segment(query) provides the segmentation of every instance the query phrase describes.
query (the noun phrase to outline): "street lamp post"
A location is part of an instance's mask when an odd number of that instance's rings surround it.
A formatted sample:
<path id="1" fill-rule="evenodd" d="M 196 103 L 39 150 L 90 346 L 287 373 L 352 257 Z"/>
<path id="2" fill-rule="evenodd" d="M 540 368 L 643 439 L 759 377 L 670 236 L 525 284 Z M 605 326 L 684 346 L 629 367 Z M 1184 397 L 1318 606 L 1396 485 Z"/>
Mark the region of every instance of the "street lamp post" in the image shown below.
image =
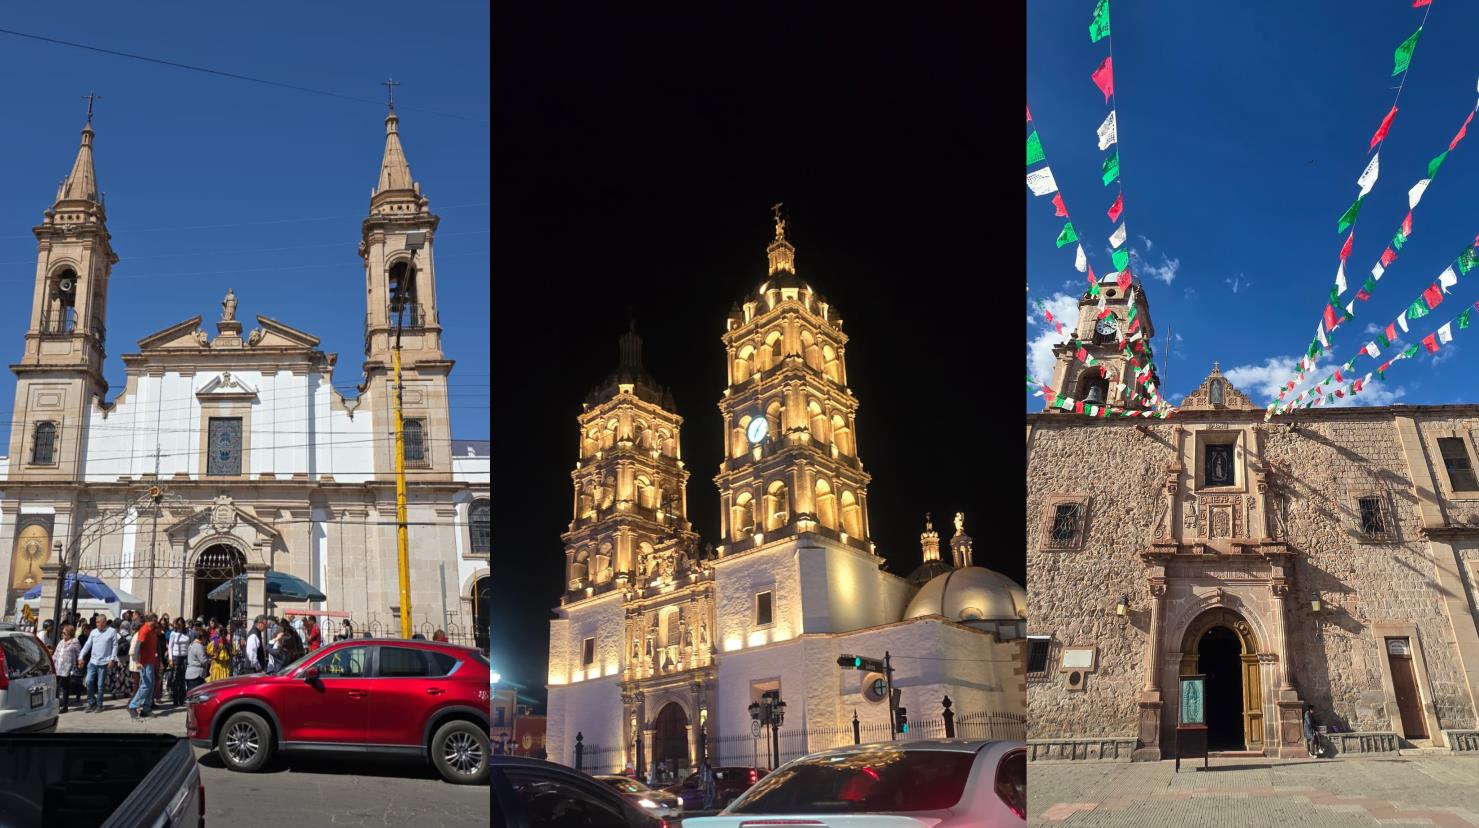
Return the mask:
<path id="1" fill-rule="evenodd" d="M 405 278 L 398 281 L 392 303 L 396 313 L 393 353 L 396 498 L 397 536 L 401 623 L 401 632 L 404 639 L 412 639 L 411 602 L 408 554 L 408 527 L 404 455 L 403 393 L 401 377 L 401 341 L 407 282 L 415 276 L 415 253 L 425 245 L 425 231 L 419 231 L 406 234 L 404 247 L 411 252 Z"/>

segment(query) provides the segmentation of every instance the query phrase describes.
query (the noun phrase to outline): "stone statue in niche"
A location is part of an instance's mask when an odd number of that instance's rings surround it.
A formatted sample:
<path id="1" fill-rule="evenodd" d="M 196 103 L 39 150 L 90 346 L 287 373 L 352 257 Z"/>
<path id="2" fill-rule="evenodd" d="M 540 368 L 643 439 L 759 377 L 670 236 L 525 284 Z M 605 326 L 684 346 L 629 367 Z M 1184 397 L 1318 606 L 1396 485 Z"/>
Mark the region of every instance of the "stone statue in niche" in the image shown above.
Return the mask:
<path id="1" fill-rule="evenodd" d="M 1190 531 L 1194 530 L 1198 523 L 1198 507 L 1196 495 L 1193 493 L 1187 493 L 1187 503 L 1183 510 L 1183 526 L 1185 530 Z"/>

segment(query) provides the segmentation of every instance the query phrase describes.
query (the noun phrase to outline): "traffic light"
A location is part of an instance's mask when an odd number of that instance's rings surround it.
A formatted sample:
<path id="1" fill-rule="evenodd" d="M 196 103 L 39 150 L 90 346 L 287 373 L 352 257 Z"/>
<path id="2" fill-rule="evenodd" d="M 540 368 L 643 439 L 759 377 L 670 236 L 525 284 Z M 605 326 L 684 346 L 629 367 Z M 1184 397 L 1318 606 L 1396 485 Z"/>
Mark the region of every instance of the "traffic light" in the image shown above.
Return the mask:
<path id="1" fill-rule="evenodd" d="M 840 667 L 880 673 L 885 672 L 885 665 L 881 660 L 845 654 L 836 659 Z"/>
<path id="2" fill-rule="evenodd" d="M 908 733 L 907 709 L 904 707 L 897 707 L 897 713 L 898 731 L 901 733 Z"/>

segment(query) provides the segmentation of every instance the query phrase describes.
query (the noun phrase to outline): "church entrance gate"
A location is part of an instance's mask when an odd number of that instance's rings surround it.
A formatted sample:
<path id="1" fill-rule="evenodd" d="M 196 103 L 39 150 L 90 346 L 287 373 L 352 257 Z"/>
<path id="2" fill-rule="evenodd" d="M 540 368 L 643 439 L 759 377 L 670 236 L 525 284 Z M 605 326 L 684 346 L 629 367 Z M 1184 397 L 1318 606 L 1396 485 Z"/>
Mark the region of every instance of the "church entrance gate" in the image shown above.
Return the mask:
<path id="1" fill-rule="evenodd" d="M 193 616 L 206 619 L 214 618 L 224 623 L 232 618 L 233 604 L 232 599 L 220 600 L 208 598 L 209 593 L 224 583 L 245 572 L 245 557 L 238 549 L 226 544 L 214 544 L 202 550 L 197 558 L 194 573 Z M 246 611 L 244 583 L 235 602 L 235 612 L 239 616 Z"/>
<path id="2" fill-rule="evenodd" d="M 1224 608 L 1213 608 L 1197 616 L 1188 627 L 1183 637 L 1180 675 L 1206 674 L 1206 714 L 1209 750 L 1254 751 L 1262 752 L 1264 748 L 1264 721 L 1259 646 L 1248 623 L 1235 611 Z"/>
<path id="3" fill-rule="evenodd" d="M 688 747 L 688 717 L 680 705 L 675 702 L 669 702 L 660 711 L 655 722 L 655 731 L 653 741 L 653 760 L 658 780 L 669 783 L 678 781 L 686 774 L 691 766 Z"/>

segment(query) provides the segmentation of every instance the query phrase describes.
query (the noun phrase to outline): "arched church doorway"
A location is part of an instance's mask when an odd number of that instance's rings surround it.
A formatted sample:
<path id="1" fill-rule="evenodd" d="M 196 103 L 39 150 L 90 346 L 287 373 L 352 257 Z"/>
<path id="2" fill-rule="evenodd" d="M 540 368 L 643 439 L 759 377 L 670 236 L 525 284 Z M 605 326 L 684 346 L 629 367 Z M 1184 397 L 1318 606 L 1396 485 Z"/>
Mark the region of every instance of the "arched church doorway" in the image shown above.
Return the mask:
<path id="1" fill-rule="evenodd" d="M 657 779 L 666 783 L 674 782 L 686 775 L 691 764 L 689 757 L 687 731 L 688 719 L 681 706 L 670 701 L 660 711 L 656 720 L 653 741 L 653 761 L 655 765 Z"/>
<path id="2" fill-rule="evenodd" d="M 1208 749 L 1214 751 L 1262 751 L 1264 747 L 1262 696 L 1262 678 L 1259 655 L 1260 649 L 1249 624 L 1236 611 L 1218 607 L 1202 613 L 1188 627 L 1183 637 L 1180 675 L 1202 674 L 1206 676 L 1204 708 L 1208 734 Z"/>
<path id="3" fill-rule="evenodd" d="M 194 576 L 194 617 L 214 618 L 224 622 L 233 617 L 233 608 L 238 616 L 245 615 L 245 589 L 238 589 L 234 608 L 230 595 L 223 599 L 213 599 L 209 597 L 209 592 L 245 572 L 245 557 L 240 551 L 226 544 L 215 544 L 202 550 L 196 560 Z"/>

